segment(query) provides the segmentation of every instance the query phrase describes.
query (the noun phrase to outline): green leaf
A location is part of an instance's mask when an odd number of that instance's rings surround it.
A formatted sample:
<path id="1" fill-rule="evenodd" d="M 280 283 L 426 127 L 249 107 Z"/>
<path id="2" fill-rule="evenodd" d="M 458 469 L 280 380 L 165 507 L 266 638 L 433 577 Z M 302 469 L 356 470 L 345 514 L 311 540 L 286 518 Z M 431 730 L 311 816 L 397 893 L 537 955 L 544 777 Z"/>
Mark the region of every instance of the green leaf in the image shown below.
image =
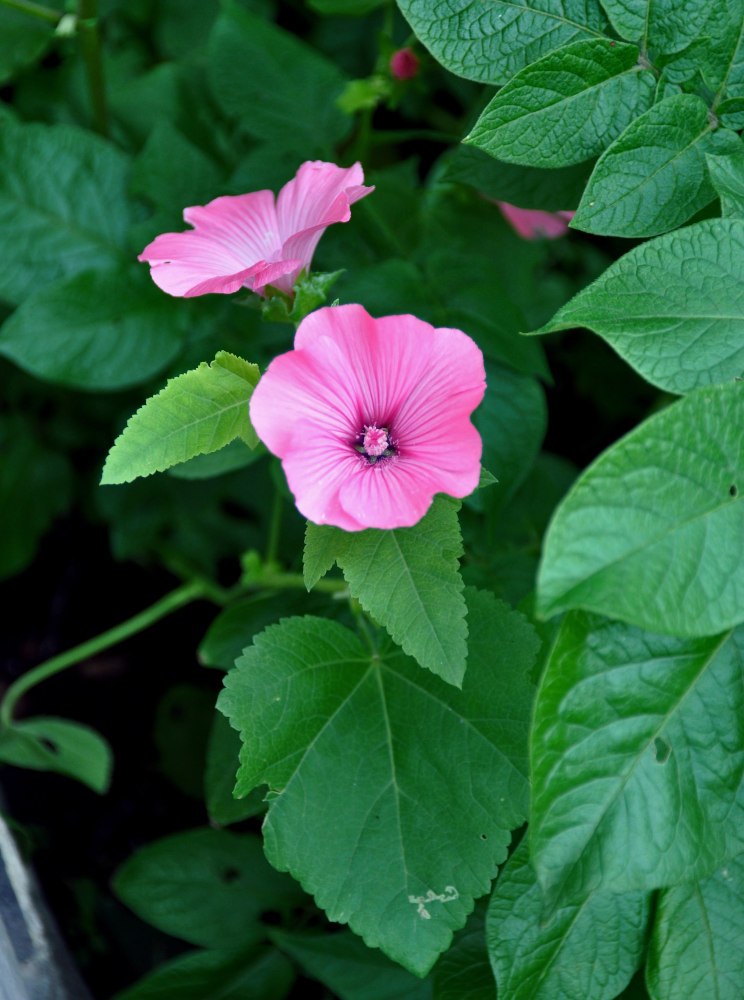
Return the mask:
<path id="1" fill-rule="evenodd" d="M 265 455 L 265 450 L 260 448 L 250 449 L 243 440 L 236 438 L 217 451 L 196 456 L 167 470 L 169 475 L 177 479 L 190 480 L 206 479 L 225 474 L 246 467 Z"/>
<path id="2" fill-rule="evenodd" d="M 409 972 L 392 963 L 387 957 L 376 949 L 370 949 L 354 934 L 342 931 L 331 934 L 289 933 L 275 929 L 271 933 L 272 942 L 295 961 L 309 977 L 321 983 L 343 1000 L 432 1000 L 431 980 L 419 980 Z"/>
<path id="3" fill-rule="evenodd" d="M 623 38 L 641 44 L 644 51 L 650 47 L 655 53 L 672 54 L 684 49 L 697 39 L 704 27 L 709 14 L 709 3 L 698 0 L 602 0 L 602 5 L 607 13 L 614 28 Z"/>
<path id="4" fill-rule="evenodd" d="M 668 889 L 660 893 L 646 967 L 646 980 L 652 1000 L 677 1000 L 680 996 L 688 1000 L 739 1000 L 744 979 L 744 952 L 740 946 L 744 936 L 744 855 L 739 855 L 710 877 L 696 883 L 691 882 Z"/>
<path id="5" fill-rule="evenodd" d="M 740 131 L 744 126 L 744 97 L 740 97 L 724 101 L 719 104 L 717 111 L 717 115 L 721 124 L 735 131 Z M 713 184 L 717 187 L 715 179 L 712 176 Z M 708 157 L 708 163 L 710 169 L 711 161 Z"/>
<path id="6" fill-rule="evenodd" d="M 298 38 L 256 14 L 251 13 L 232 0 L 226 1 L 211 33 L 208 50 L 208 76 L 217 102 L 226 114 L 235 116 L 250 134 L 278 145 L 289 145 L 295 149 L 300 142 L 306 146 L 308 158 L 317 152 L 330 152 L 331 147 L 347 134 L 352 120 L 338 109 L 336 101 L 346 81 L 336 65 Z"/>
<path id="7" fill-rule="evenodd" d="M 222 350 L 211 363 L 202 362 L 198 368 L 171 379 L 157 395 L 150 398 L 130 419 L 110 451 L 105 463 L 101 483 L 110 484 L 129 482 L 140 476 L 147 476 L 200 454 L 216 451 L 238 437 L 253 448 L 258 441 L 249 419 L 249 402 L 259 376 L 258 367 Z"/>
<path id="8" fill-rule="evenodd" d="M 207 812 L 211 823 L 220 826 L 226 826 L 262 813 L 265 808 L 262 788 L 255 789 L 245 797 L 236 800 L 232 795 L 241 744 L 238 733 L 231 727 L 223 715 L 215 711 L 207 752 L 206 768 L 204 775 L 204 789 Z"/>
<path id="9" fill-rule="evenodd" d="M 486 6 L 478 0 L 462 0 L 454 5 L 447 0 L 399 0 L 398 5 L 415 33 L 436 59 L 450 71 L 466 78 L 492 84 L 503 84 L 518 71 L 551 51 L 581 38 L 590 38 L 600 35 L 606 26 L 605 16 L 597 0 L 492 0 Z"/>
<path id="10" fill-rule="evenodd" d="M 16 305 L 37 288 L 42 289 L 57 278 L 76 274 L 87 269 L 107 269 L 124 262 L 130 213 L 126 197 L 128 160 L 120 150 L 90 132 L 67 125 L 7 124 L 0 131 L 0 243 L 3 248 L 3 266 L 0 270 L 0 298 Z"/>
<path id="11" fill-rule="evenodd" d="M 331 16 L 335 15 L 352 16 L 362 16 L 384 5 L 388 0 L 308 0 L 309 7 L 322 15 Z"/>
<path id="12" fill-rule="evenodd" d="M 373 654 L 354 634 L 334 622 L 316 618 L 289 619 L 263 633 L 229 674 L 217 705 L 240 731 L 244 743 L 236 792 L 242 795 L 261 782 L 270 785 L 269 810 L 264 825 L 265 850 L 272 864 L 298 878 L 332 920 L 342 922 L 415 974 L 423 976 L 450 942 L 453 929 L 463 926 L 475 898 L 487 892 L 497 864 L 505 858 L 510 830 L 522 821 L 527 798 L 524 737 L 530 713 L 531 691 L 527 676 L 539 643 L 528 622 L 486 593 L 468 592 L 472 632 L 469 669 L 461 692 L 451 688 L 388 645 Z M 468 781 L 462 781 L 463 760 L 468 762 Z"/>
<path id="13" fill-rule="evenodd" d="M 543 896 L 529 860 L 528 839 L 526 835 L 501 872 L 492 896 L 487 916 L 486 937 L 499 995 L 514 1000 L 613 1000 L 628 983 L 644 955 L 650 896 L 646 893 L 594 893 L 581 902 L 560 907 L 548 924 L 543 919 Z"/>
<path id="14" fill-rule="evenodd" d="M 615 262 L 595 281 L 566 304 L 537 334 L 585 326 L 604 338 L 644 379 L 664 390 L 679 395 L 744 374 L 744 221 L 738 219 L 711 219 L 659 237 L 637 247 Z M 710 157 L 710 163 L 726 165 L 729 157 Z M 744 175 L 742 171 L 742 196 L 744 200 Z"/>
<path id="15" fill-rule="evenodd" d="M 291 964 L 275 949 L 253 950 L 249 952 L 236 950 L 191 951 L 160 966 L 130 987 L 116 994 L 114 1000 L 169 1000 L 176 997 L 180 1000 L 282 1000 L 289 993 L 295 977 Z"/>
<path id="16" fill-rule="evenodd" d="M 452 684 L 461 686 L 466 664 L 468 627 L 465 620 L 466 608 L 458 562 L 462 549 L 458 518 L 459 502 L 439 494 L 424 518 L 412 527 L 344 532 L 337 528 L 308 523 L 305 548 L 305 585 L 311 585 L 336 562 L 343 572 L 351 593 L 374 619 L 385 627 L 396 642 L 423 666 Z"/>
<path id="17" fill-rule="evenodd" d="M 289 914 L 302 898 L 298 888 L 284 875 L 273 870 L 264 860 L 259 837 L 202 827 L 159 839 L 138 851 L 116 871 L 113 887 L 118 897 L 141 918 L 164 932 L 200 946 L 219 949 L 246 948 L 261 941 L 266 934 L 260 920 L 260 913 L 267 909 Z"/>
<path id="18" fill-rule="evenodd" d="M 29 15 L 25 12 L 2 7 L 0 11 L 0 37 L 2 41 L 0 48 L 0 83 L 4 83 L 15 75 L 20 70 L 36 61 L 44 52 L 54 38 L 54 24 Z M 52 0 L 44 6 L 53 8 L 58 5 Z"/>
<path id="19" fill-rule="evenodd" d="M 204 204 L 223 193 L 221 189 L 222 173 L 213 161 L 201 150 L 190 142 L 166 119 L 160 119 L 151 132 L 144 147 L 133 163 L 131 181 L 131 192 L 145 197 L 160 211 L 171 209 L 181 214 L 186 206 Z M 174 162 L 178 164 L 178 171 L 173 169 Z"/>
<path id="20" fill-rule="evenodd" d="M 744 383 L 733 382 L 693 392 L 649 419 L 606 451 L 583 473 L 557 510 L 545 540 L 538 585 L 537 613 L 545 618 L 572 607 L 595 611 L 656 631 L 682 636 L 712 635 L 744 620 L 744 434 Z"/>
<path id="21" fill-rule="evenodd" d="M 114 270 L 90 270 L 41 285 L 6 321 L 0 330 L 0 352 L 37 377 L 60 384 L 88 390 L 118 389 L 138 384 L 161 370 L 179 353 L 188 326 L 188 313 L 183 303 L 163 295 L 141 267 L 130 265 Z"/>
<path id="22" fill-rule="evenodd" d="M 500 160 L 539 168 L 568 166 L 596 157 L 641 113 L 652 105 L 655 89 L 655 76 L 638 64 L 638 46 L 612 42 L 604 37 L 579 41 L 550 53 L 517 73 L 496 95 L 485 108 L 466 140 Z"/>
<path id="23" fill-rule="evenodd" d="M 579 900 L 600 889 L 612 891 L 646 890 L 707 875 L 744 847 L 744 688 L 741 667 L 744 643 L 744 627 L 712 638 L 686 639 L 658 635 L 580 612 L 565 617 L 555 641 L 537 695 L 531 741 L 533 798 L 530 830 L 532 856 L 548 907 L 563 901 Z"/>
<path id="24" fill-rule="evenodd" d="M 202 799 L 203 777 L 205 767 L 207 742 L 214 715 L 214 694 L 194 684 L 178 683 L 168 688 L 157 703 L 153 733 L 153 738 L 158 754 L 157 766 L 159 771 L 169 779 L 180 791 L 197 799 Z"/>
<path id="25" fill-rule="evenodd" d="M 56 772 L 78 780 L 100 794 L 104 794 L 109 788 L 113 759 L 111 748 L 104 738 L 90 727 L 59 718 L 40 716 L 14 723 L 12 727 L 0 732 L 0 761 L 31 769 Z"/>
<path id="26" fill-rule="evenodd" d="M 474 911 L 469 918 L 465 928 L 455 933 L 452 946 L 439 960 L 432 973 L 433 985 L 433 1000 L 494 1000 L 495 984 L 486 946 L 485 933 L 485 899 L 477 902 Z"/>
<path id="27" fill-rule="evenodd" d="M 705 159 L 705 153 L 726 154 L 740 147 L 740 138 L 726 128 L 714 131 L 704 101 L 692 94 L 680 94 L 663 99 L 631 123 L 598 160 L 571 225 L 584 231 L 597 234 L 636 237 L 653 236 L 677 227 L 714 199 L 715 191 L 709 180 Z"/>
<path id="28" fill-rule="evenodd" d="M 733 216 L 741 219 L 744 215 L 744 143 L 739 149 L 724 156 L 707 155 L 706 159 L 712 182 L 721 200 L 721 213 L 724 218 Z"/>

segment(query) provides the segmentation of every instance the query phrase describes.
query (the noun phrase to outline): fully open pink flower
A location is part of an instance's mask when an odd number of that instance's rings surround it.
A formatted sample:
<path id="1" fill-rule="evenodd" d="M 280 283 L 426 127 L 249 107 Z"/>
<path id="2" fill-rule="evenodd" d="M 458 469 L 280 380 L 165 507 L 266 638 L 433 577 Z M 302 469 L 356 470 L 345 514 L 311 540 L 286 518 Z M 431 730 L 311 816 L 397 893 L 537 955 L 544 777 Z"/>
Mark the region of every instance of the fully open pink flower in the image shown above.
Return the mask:
<path id="1" fill-rule="evenodd" d="M 575 214 L 573 211 L 561 211 L 553 213 L 537 210 L 522 209 L 505 202 L 497 202 L 502 213 L 518 235 L 527 240 L 535 240 L 543 238 L 554 239 L 565 234 L 568 228 L 568 224 Z"/>
<path id="2" fill-rule="evenodd" d="M 290 294 L 301 271 L 308 268 L 320 237 L 329 224 L 349 221 L 351 204 L 375 190 L 363 185 L 363 170 L 358 162 L 348 169 L 320 161 L 306 161 L 298 170 L 296 176 L 281 189 L 275 203 L 273 192 L 264 190 L 237 196 L 220 196 L 206 205 L 185 208 L 183 216 L 194 228 L 185 232 L 161 234 L 143 250 L 137 259 L 151 263 L 151 277 L 161 289 L 174 296 L 191 297 L 211 292 L 230 293 L 244 286 L 263 296 L 267 284 Z"/>
<path id="3" fill-rule="evenodd" d="M 250 403 L 250 417 L 258 435 L 272 452 L 279 456 L 299 511 L 314 523 L 335 525 L 349 531 L 414 525 L 426 513 L 436 492 L 463 498 L 476 488 L 479 478 L 482 442 L 469 417 L 486 391 L 483 355 L 473 340 L 460 330 L 435 327 L 408 314 L 374 319 L 360 305 L 351 305 L 321 308 L 304 319 L 296 332 L 294 350 L 274 358 L 258 383 Z"/>

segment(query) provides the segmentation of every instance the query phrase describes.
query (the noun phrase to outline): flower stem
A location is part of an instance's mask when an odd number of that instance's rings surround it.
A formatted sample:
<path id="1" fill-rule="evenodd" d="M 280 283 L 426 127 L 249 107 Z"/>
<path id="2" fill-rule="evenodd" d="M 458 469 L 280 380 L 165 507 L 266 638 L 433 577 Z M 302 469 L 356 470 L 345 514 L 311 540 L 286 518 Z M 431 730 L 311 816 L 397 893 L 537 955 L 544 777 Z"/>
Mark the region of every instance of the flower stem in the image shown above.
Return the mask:
<path id="1" fill-rule="evenodd" d="M 109 135 L 107 107 L 102 55 L 98 25 L 98 0 L 78 0 L 78 24 L 77 28 L 82 58 L 84 63 L 88 89 L 92 106 L 94 125 L 97 132 L 105 137 Z"/>
<path id="2" fill-rule="evenodd" d="M 260 580 L 261 586 L 267 589 L 306 589 L 304 578 L 301 574 L 274 572 L 269 571 L 261 574 Z M 332 579 L 320 579 L 312 586 L 314 591 L 332 594 L 346 595 L 348 591 L 348 585 L 344 580 Z"/>
<path id="3" fill-rule="evenodd" d="M 61 19 L 64 13 L 34 2 L 31 0 L 0 0 L 0 6 L 6 6 L 56 25 Z"/>
<path id="4" fill-rule="evenodd" d="M 205 595 L 205 588 L 200 581 L 192 581 L 177 588 L 143 611 L 97 636 L 53 657 L 27 672 L 10 685 L 0 705 L 0 729 L 11 727 L 14 709 L 21 697 L 37 684 L 149 627 L 157 621 L 185 605 Z"/>

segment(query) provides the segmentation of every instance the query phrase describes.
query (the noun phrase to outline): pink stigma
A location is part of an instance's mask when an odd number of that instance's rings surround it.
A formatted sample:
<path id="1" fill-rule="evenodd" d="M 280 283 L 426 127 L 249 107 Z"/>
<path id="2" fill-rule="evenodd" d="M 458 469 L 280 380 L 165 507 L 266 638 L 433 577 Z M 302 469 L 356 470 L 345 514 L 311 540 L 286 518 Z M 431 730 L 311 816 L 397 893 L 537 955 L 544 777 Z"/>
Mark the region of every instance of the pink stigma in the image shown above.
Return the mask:
<path id="1" fill-rule="evenodd" d="M 388 435 L 385 428 L 380 428 L 374 425 L 365 425 L 364 430 L 363 448 L 365 453 L 369 456 L 374 457 L 379 457 L 388 449 L 389 445 Z"/>

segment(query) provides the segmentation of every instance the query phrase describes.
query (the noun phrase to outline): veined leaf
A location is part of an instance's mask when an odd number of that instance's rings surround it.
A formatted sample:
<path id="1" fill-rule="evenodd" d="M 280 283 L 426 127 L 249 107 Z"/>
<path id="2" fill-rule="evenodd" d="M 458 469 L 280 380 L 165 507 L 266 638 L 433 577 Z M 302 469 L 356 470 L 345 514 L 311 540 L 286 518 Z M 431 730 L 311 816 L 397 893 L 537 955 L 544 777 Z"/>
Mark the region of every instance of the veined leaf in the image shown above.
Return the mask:
<path id="1" fill-rule="evenodd" d="M 538 582 L 537 614 L 547 617 L 570 608 L 582 608 L 624 620 L 650 630 L 681 636 L 713 635 L 744 620 L 744 411 L 744 383 L 734 382 L 698 390 L 656 414 L 608 449 L 584 472 L 558 508 L 546 536 Z"/>
<path id="2" fill-rule="evenodd" d="M 464 928 L 454 934 L 452 945 L 437 963 L 432 973 L 433 1000 L 493 1000 L 495 988 L 494 978 L 486 948 L 485 923 L 487 900 L 483 899 L 478 901 Z"/>
<path id="3" fill-rule="evenodd" d="M 688 639 L 662 636 L 585 614 L 567 615 L 557 635 L 538 691 L 531 740 L 533 798 L 530 830 L 533 861 L 549 907 L 588 896 L 592 891 L 646 890 L 707 875 L 744 847 L 744 626 L 715 637 Z"/>
<path id="4" fill-rule="evenodd" d="M 706 158 L 713 185 L 717 192 L 721 202 L 721 213 L 724 218 L 729 217 L 744 218 L 744 144 L 741 144 L 739 149 L 726 155 L 707 155 Z"/>
<path id="5" fill-rule="evenodd" d="M 433 0 L 398 0 L 398 5 L 418 37 L 440 63 L 452 72 L 470 79 L 493 84 L 503 84 L 518 71 L 547 53 L 580 38 L 590 38 L 600 36 L 608 22 L 597 0 L 493 0 L 485 5 L 479 0 Z"/>
<path id="6" fill-rule="evenodd" d="M 645 51 L 650 48 L 655 52 L 671 54 L 686 48 L 701 34 L 709 14 L 709 3 L 698 0 L 602 0 L 602 4 L 618 34 L 629 41 L 638 42 Z"/>
<path id="7" fill-rule="evenodd" d="M 744 373 L 744 219 L 711 219 L 656 238 L 631 250 L 557 312 L 537 335 L 584 325 L 604 338 L 616 352 L 649 382 L 671 393 L 683 394 L 699 387 L 725 381 Z M 710 157 L 715 184 L 734 186 L 737 177 L 728 169 L 729 157 Z M 740 177 L 742 204 L 744 209 L 744 169 Z M 716 179 L 719 163 L 721 172 L 728 180 Z"/>
<path id="8" fill-rule="evenodd" d="M 467 592 L 472 631 L 469 669 L 461 692 L 421 669 L 391 645 L 372 652 L 351 632 L 336 623 L 317 618 L 287 619 L 263 633 L 228 675 L 218 705 L 240 732 L 244 743 L 235 794 L 244 795 L 260 782 L 270 785 L 269 810 L 263 827 L 267 857 L 277 868 L 292 872 L 333 920 L 344 923 L 418 976 L 426 973 L 471 911 L 474 899 L 484 894 L 507 850 L 510 829 L 522 822 L 527 796 L 524 741 L 532 694 L 526 677 L 539 646 L 534 631 L 522 617 L 484 592 Z M 466 760 L 469 780 L 461 780 Z"/>
<path id="9" fill-rule="evenodd" d="M 128 482 L 140 476 L 146 476 L 192 458 L 196 455 L 216 451 L 238 436 L 253 448 L 258 443 L 249 419 L 249 401 L 259 376 L 258 367 L 222 350 L 209 365 L 203 361 L 198 368 L 171 379 L 160 393 L 152 397 L 132 416 L 107 457 L 101 481 L 102 485 Z"/>
<path id="10" fill-rule="evenodd" d="M 728 153 L 738 148 L 742 142 L 736 134 L 726 129 L 714 130 L 705 104 L 697 95 L 683 93 L 666 98 L 633 121 L 598 160 L 571 225 L 589 233 L 633 237 L 653 236 L 679 226 L 714 199 L 715 191 L 709 179 L 705 159 L 705 153 Z"/>
<path id="11" fill-rule="evenodd" d="M 484 110 L 466 140 L 500 160 L 535 167 L 566 167 L 597 156 L 640 114 L 653 103 L 656 83 L 654 74 L 638 65 L 638 46 L 612 42 L 604 37 L 577 41 L 551 53 L 520 71 L 497 93 Z"/>
<path id="12" fill-rule="evenodd" d="M 423 519 L 412 527 L 344 532 L 337 528 L 308 523 L 305 546 L 305 580 L 309 587 L 336 562 L 343 572 L 351 593 L 374 619 L 386 628 L 394 640 L 423 666 L 452 684 L 461 685 L 466 665 L 468 628 L 465 619 L 466 609 L 458 562 L 463 550 L 458 519 L 459 501 L 439 494 Z"/>

